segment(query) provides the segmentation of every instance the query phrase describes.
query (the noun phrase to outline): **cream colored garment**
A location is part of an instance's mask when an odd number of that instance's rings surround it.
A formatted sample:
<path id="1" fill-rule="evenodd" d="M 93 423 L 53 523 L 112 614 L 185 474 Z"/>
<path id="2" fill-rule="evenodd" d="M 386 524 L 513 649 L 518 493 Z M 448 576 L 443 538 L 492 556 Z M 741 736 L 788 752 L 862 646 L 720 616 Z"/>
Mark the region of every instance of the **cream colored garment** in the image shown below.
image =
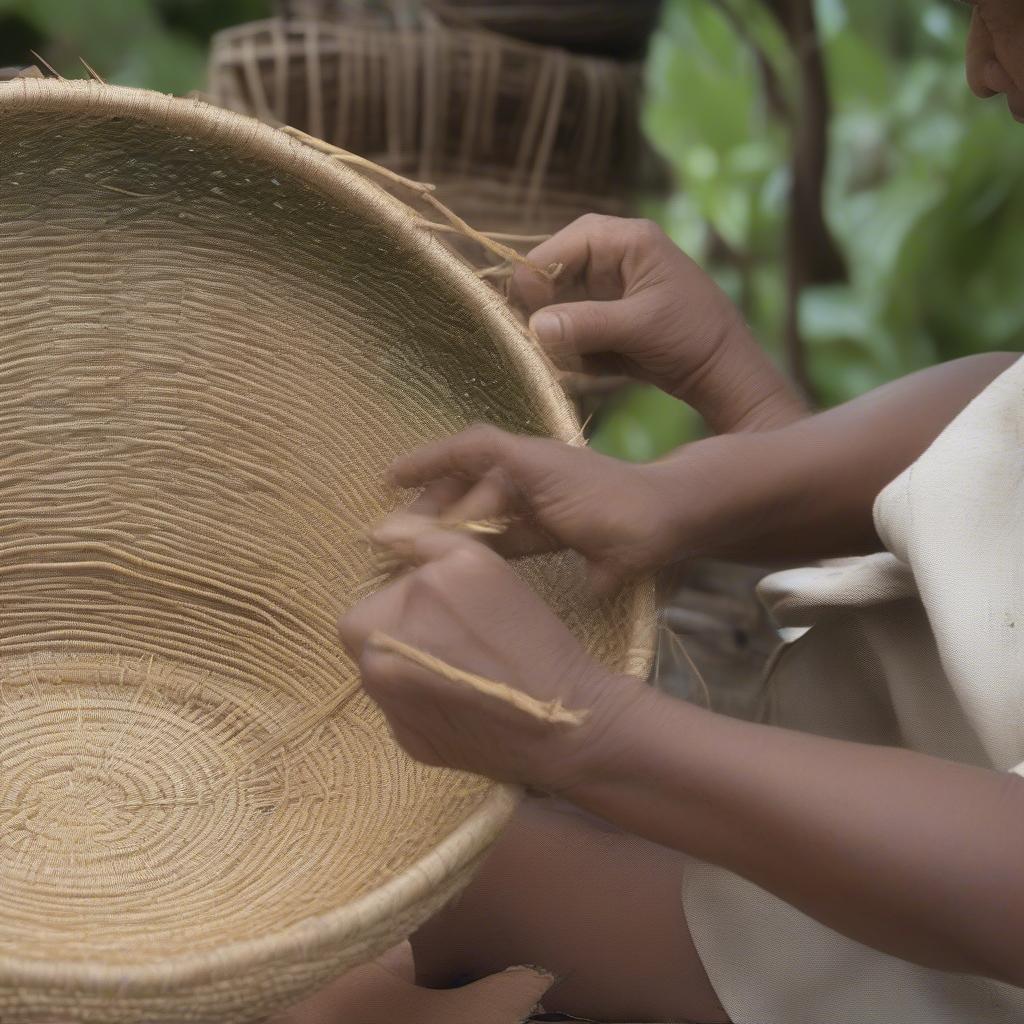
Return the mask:
<path id="1" fill-rule="evenodd" d="M 823 735 L 903 747 L 996 770 L 1021 772 L 1024 761 L 1024 361 L 1018 361 L 968 406 L 916 463 L 882 491 L 875 504 L 875 522 L 889 553 L 776 574 L 762 584 L 762 596 L 782 626 L 813 628 L 779 654 L 767 682 L 764 718 L 774 723 Z M 688 873 L 682 895 L 691 931 L 716 991 L 736 1024 L 1014 1024 L 1024 1021 L 1024 991 L 994 982 L 922 969 L 872 950 L 831 931 L 753 885 L 716 867 L 697 863 Z"/>

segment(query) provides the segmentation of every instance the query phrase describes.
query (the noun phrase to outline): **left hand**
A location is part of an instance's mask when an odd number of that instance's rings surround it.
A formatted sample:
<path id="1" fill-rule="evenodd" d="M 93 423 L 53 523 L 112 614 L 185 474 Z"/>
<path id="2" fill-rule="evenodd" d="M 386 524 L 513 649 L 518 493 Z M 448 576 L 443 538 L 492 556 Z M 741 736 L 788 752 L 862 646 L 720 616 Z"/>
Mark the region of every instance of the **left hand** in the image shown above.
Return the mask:
<path id="1" fill-rule="evenodd" d="M 414 529 L 402 550 L 417 566 L 349 611 L 339 622 L 340 637 L 361 671 L 364 688 L 385 712 L 397 742 L 420 762 L 471 771 L 503 782 L 518 783 L 550 792 L 563 792 L 579 781 L 604 754 L 619 702 L 647 691 L 639 681 L 616 676 L 595 663 L 536 593 L 515 575 L 502 557 L 468 537 L 450 531 Z M 453 682 L 372 645 L 368 640 L 377 630 L 460 669 L 508 685 L 542 701 L 561 700 L 566 708 L 588 712 L 584 724 L 574 727 L 541 722 L 497 698 L 481 694 L 465 683 Z"/>
<path id="2" fill-rule="evenodd" d="M 400 486 L 426 488 L 408 510 L 415 514 L 437 515 L 447 522 L 510 517 L 508 528 L 493 540 L 493 547 L 507 558 L 570 547 L 586 557 L 591 588 L 598 594 L 613 593 L 629 580 L 650 574 L 675 559 L 683 545 L 693 545 L 697 531 L 678 530 L 677 490 L 687 480 L 668 462 L 635 465 L 552 439 L 509 434 L 493 426 L 479 424 L 455 436 L 435 442 L 403 456 L 390 467 L 391 481 Z M 394 544 L 396 524 L 401 529 L 401 516 L 388 519 L 374 532 L 374 540 L 386 545 Z M 693 489 L 702 496 L 711 493 L 710 480 L 701 478 Z M 692 519 L 697 522 L 706 502 L 691 501 Z"/>

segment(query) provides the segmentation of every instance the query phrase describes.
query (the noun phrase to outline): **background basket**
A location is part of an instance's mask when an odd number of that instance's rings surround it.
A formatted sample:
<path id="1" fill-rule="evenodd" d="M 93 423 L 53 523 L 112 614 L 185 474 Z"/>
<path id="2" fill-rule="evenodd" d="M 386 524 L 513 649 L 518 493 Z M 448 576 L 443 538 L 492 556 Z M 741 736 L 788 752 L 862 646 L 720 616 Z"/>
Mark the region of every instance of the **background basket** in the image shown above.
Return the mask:
<path id="1" fill-rule="evenodd" d="M 426 6 L 450 24 L 482 28 L 527 41 L 582 53 L 632 59 L 642 56 L 659 15 L 662 0 L 493 0 L 426 0 Z M 277 0 L 276 8 L 283 17 L 351 20 L 358 17 L 369 19 L 379 16 L 381 0 Z M 389 0 L 392 5 L 412 11 L 425 5 L 417 0 Z"/>
<path id="2" fill-rule="evenodd" d="M 394 455 L 479 419 L 572 440 L 579 427 L 551 374 L 505 306 L 410 210 L 336 160 L 262 124 L 194 101 L 91 83 L 22 79 L 0 85 L 0 364 L 5 482 L 0 503 L 0 963 L 0 1018 L 7 1024 L 50 1021 L 240 1024 L 266 1015 L 402 938 L 462 886 L 515 805 L 515 794 L 481 779 L 415 765 L 396 748 L 335 639 L 334 618 L 374 581 L 365 528 L 396 505 L 380 474 Z M 580 566 L 562 555 L 523 564 L 523 571 L 595 655 L 617 668 L 642 671 L 649 658 L 652 594 L 642 586 L 599 608 L 580 604 Z"/>
<path id="3" fill-rule="evenodd" d="M 637 66 L 533 45 L 489 32 L 448 26 L 430 12 L 392 6 L 348 9 L 348 21 L 280 18 L 228 28 L 214 37 L 209 64 L 209 92 L 216 103 L 277 123 L 289 124 L 407 175 L 438 184 L 440 195 L 460 214 L 482 230 L 530 235 L 550 233 L 587 211 L 622 214 L 636 180 L 640 141 L 637 110 L 640 77 Z"/>

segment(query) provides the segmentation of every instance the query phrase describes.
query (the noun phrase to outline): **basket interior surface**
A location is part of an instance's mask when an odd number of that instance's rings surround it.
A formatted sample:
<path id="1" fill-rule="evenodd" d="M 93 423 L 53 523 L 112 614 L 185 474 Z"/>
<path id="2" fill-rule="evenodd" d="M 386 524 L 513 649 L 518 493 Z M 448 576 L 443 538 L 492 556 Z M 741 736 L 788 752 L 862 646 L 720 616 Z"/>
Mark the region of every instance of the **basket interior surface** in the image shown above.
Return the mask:
<path id="1" fill-rule="evenodd" d="M 144 964 L 269 934 L 369 892 L 421 858 L 479 807 L 491 788 L 481 779 L 415 765 L 396 748 L 335 639 L 335 619 L 373 579 L 365 529 L 402 500 L 382 483 L 381 472 L 398 453 L 482 419 L 524 432 L 552 430 L 551 397 L 523 360 L 497 341 L 480 292 L 461 286 L 366 200 L 346 202 L 286 168 L 211 140 L 129 117 L 29 108 L 0 116 L 0 670 L 0 954 L 32 959 Z M 631 639 L 631 595 L 596 609 L 580 598 L 579 567 L 561 555 L 522 568 L 595 656 L 623 668 Z"/>

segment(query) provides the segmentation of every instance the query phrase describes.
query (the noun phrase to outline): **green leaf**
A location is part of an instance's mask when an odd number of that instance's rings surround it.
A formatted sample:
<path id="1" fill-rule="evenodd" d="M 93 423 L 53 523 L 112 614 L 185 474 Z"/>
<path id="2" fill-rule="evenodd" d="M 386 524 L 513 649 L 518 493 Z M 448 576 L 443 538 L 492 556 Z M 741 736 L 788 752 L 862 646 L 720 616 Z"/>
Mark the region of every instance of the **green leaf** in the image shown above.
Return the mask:
<path id="1" fill-rule="evenodd" d="M 614 400 L 612 407 L 603 414 L 591 438 L 591 447 L 605 454 L 635 462 L 646 462 L 659 458 L 683 444 L 702 436 L 702 420 L 692 408 L 654 387 L 638 385 L 629 389 L 625 394 Z"/>

